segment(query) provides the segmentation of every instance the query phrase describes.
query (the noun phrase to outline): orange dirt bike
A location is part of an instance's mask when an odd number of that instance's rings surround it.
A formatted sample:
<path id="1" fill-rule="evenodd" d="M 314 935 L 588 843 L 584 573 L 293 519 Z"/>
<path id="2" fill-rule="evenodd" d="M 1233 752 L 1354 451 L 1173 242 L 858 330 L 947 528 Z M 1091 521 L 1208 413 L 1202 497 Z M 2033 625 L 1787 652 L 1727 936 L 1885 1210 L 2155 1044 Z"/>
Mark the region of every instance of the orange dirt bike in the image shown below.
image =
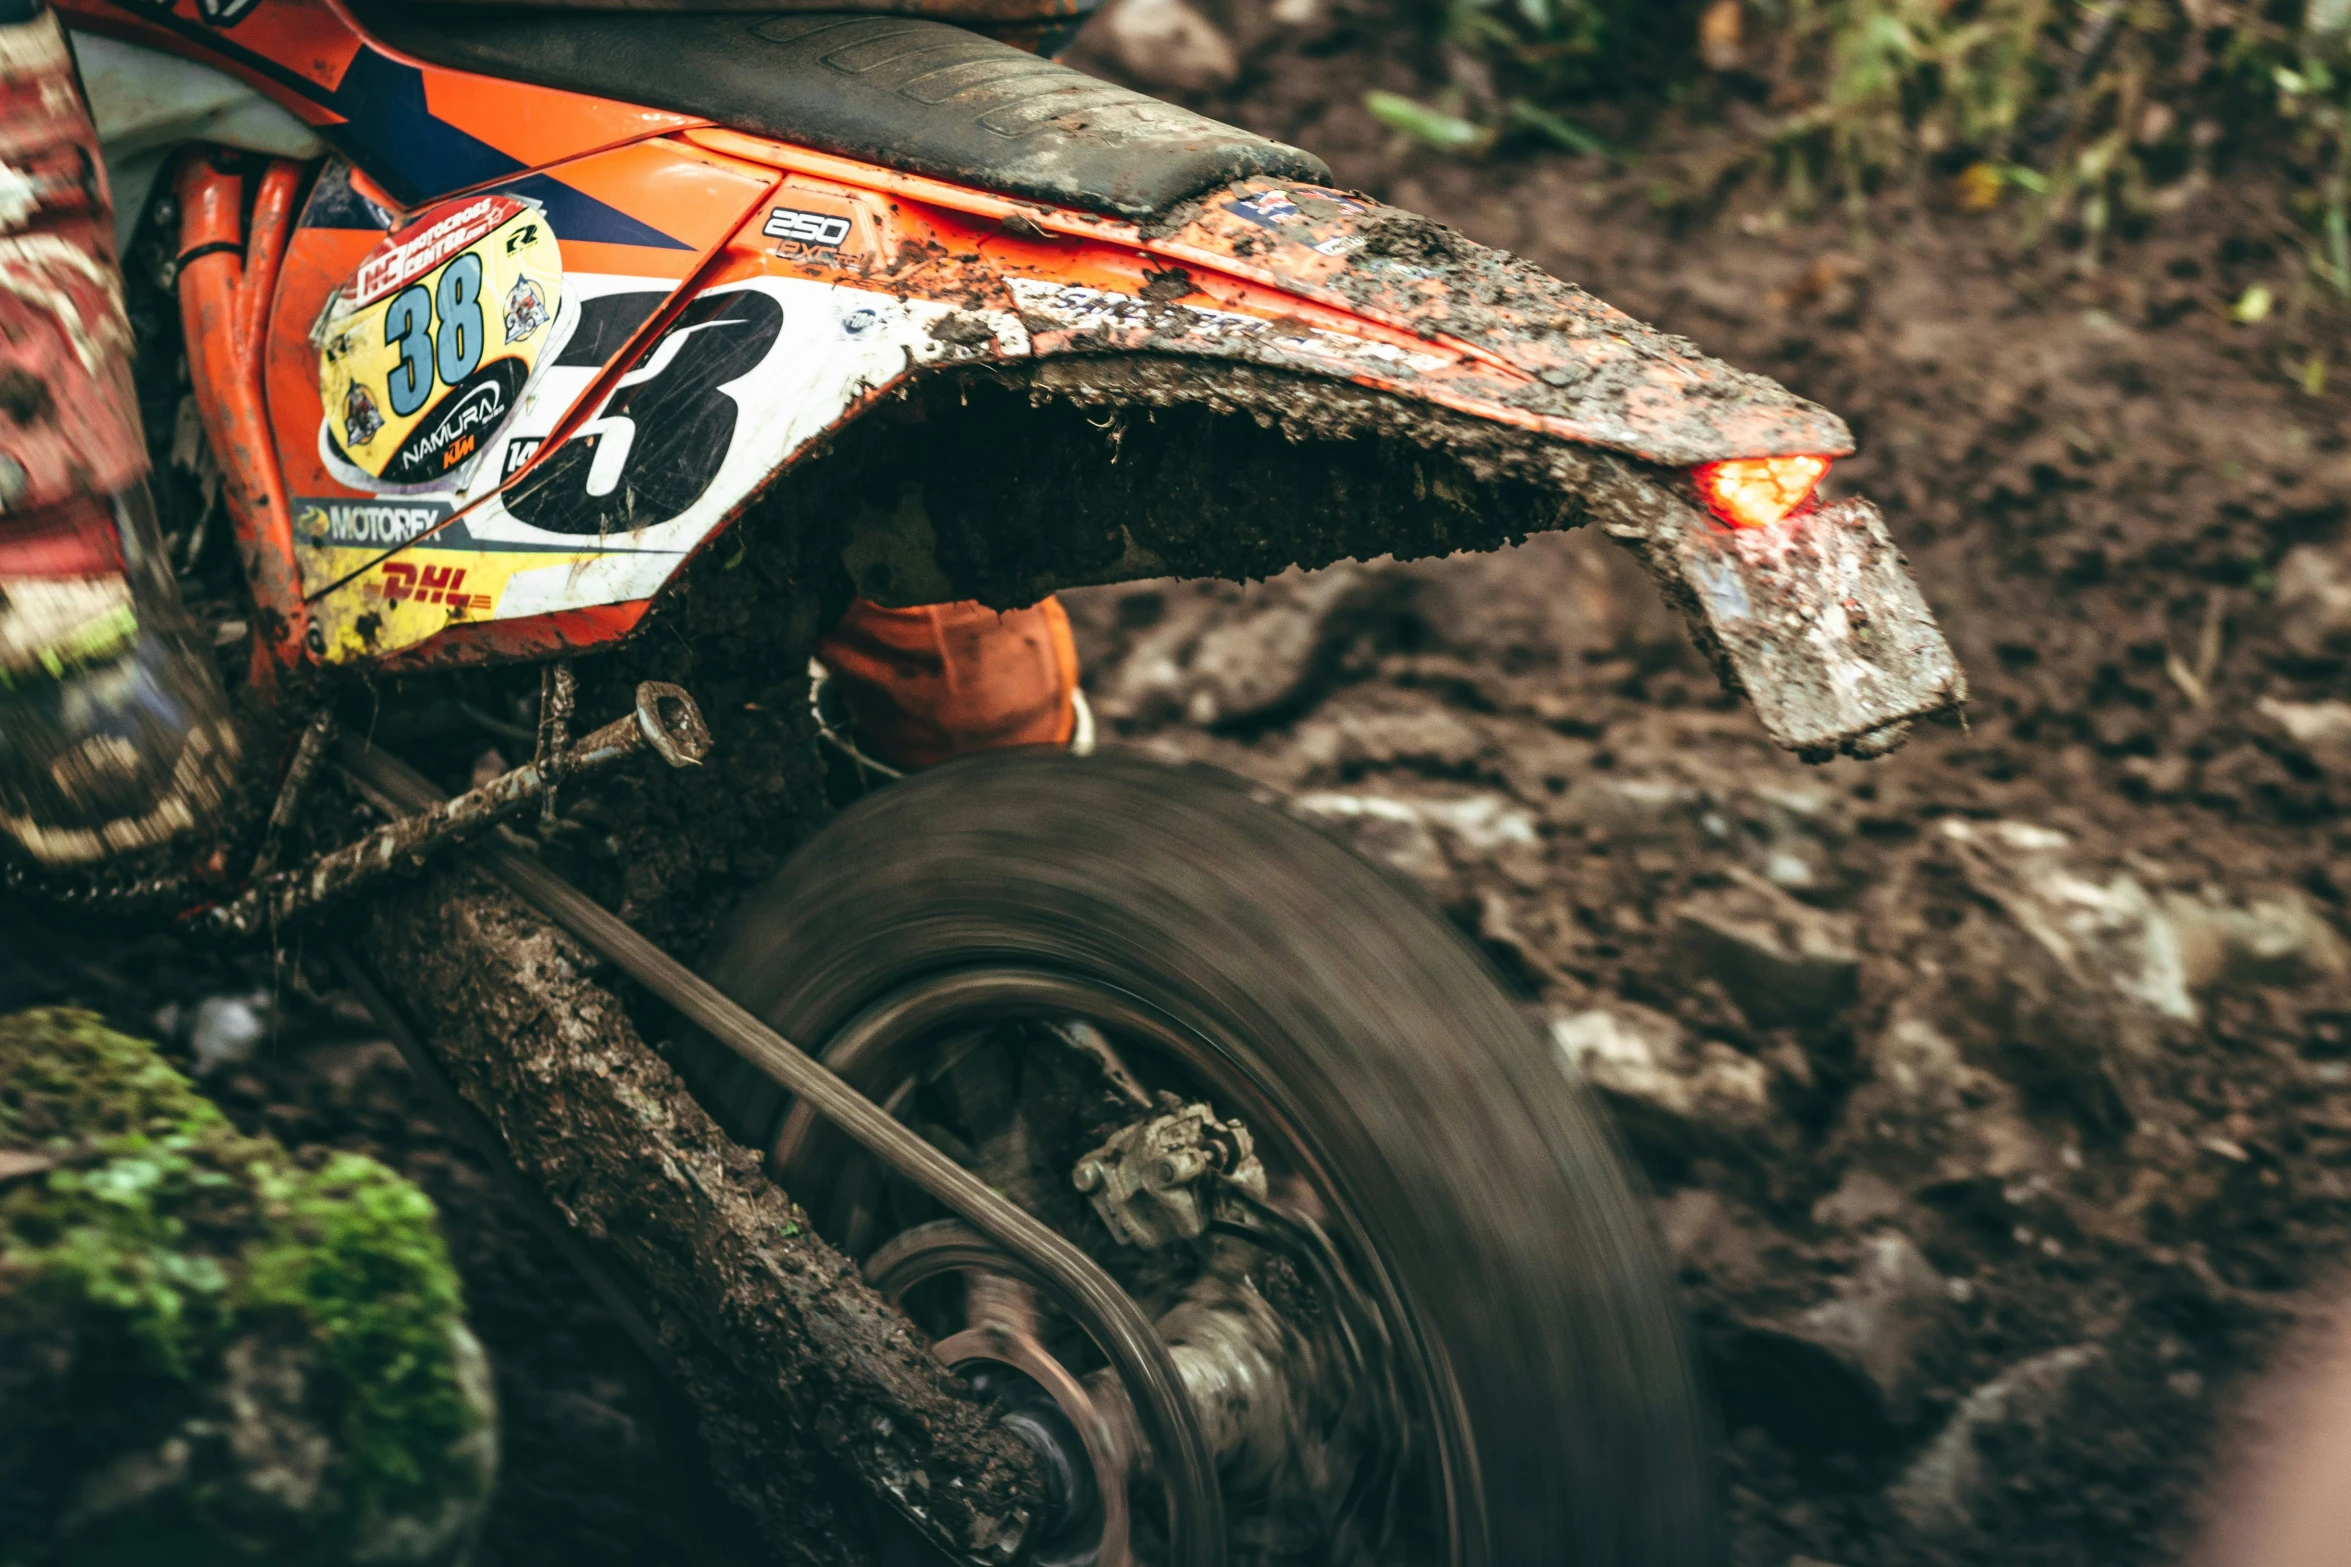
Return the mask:
<path id="1" fill-rule="evenodd" d="M 1166 575 L 1244 578 L 1346 558 L 1493 548 L 1536 530 L 1594 523 L 1636 550 L 1776 741 L 1808 756 L 1877 754 L 1963 695 L 1961 675 L 1872 506 L 1815 494 L 1850 435 L 1833 415 L 1449 229 L 1338 187 L 1317 159 L 929 17 L 837 13 L 502 10 L 333 0 L 61 0 L 104 126 L 166 102 L 199 105 L 114 167 L 163 522 L 199 614 L 246 673 L 247 756 L 274 759 L 249 831 L 174 889 L 198 923 L 260 935 L 437 854 L 487 867 L 694 1027 L 675 1054 L 705 1104 L 1040 1456 L 1048 1500 L 988 1561 L 1697 1566 L 1720 1546 L 1702 1405 L 1647 1216 L 1582 1094 L 1476 950 L 1413 894 L 1230 779 L 1109 754 L 1004 751 L 886 785 L 816 828 L 827 799 L 803 670 L 818 635 L 849 599 L 1025 605 L 1062 586 Z M 334 716 L 371 734 L 323 770 Z M 487 736 L 534 759 L 468 770 Z M 216 493 L 235 549 L 203 543 Z"/>

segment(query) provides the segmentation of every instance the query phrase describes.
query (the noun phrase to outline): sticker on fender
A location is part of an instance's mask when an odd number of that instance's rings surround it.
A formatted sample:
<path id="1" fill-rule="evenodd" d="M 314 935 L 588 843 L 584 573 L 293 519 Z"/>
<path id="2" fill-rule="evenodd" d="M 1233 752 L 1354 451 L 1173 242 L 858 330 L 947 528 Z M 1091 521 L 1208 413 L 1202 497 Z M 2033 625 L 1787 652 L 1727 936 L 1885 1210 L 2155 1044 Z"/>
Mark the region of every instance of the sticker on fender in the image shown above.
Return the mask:
<path id="1" fill-rule="evenodd" d="M 365 258 L 320 325 L 320 384 L 325 416 L 321 452 L 353 488 L 384 489 L 445 484 L 470 467 L 515 410 L 561 302 L 561 249 L 539 208 L 511 196 L 489 195 L 444 202 L 389 236 Z"/>
<path id="2" fill-rule="evenodd" d="M 778 207 L 771 210 L 762 231 L 766 236 L 820 248 L 838 248 L 849 235 L 852 224 L 847 216 Z"/>
<path id="3" fill-rule="evenodd" d="M 427 565 L 395 560 L 382 566 L 380 579 L 369 586 L 388 602 L 396 604 L 411 600 L 423 604 L 447 606 L 454 614 L 489 611 L 494 603 L 491 595 L 471 593 L 464 589 L 468 568 Z"/>

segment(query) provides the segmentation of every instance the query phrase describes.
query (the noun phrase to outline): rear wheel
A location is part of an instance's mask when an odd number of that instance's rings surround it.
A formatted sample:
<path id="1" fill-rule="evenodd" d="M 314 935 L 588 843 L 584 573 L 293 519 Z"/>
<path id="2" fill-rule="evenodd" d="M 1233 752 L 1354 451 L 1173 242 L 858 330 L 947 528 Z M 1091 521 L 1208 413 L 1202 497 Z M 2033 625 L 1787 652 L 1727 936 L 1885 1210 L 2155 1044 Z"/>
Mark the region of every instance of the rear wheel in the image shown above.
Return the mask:
<path id="1" fill-rule="evenodd" d="M 843 814 L 747 906 L 706 969 L 718 986 L 1099 1260 L 1159 1324 L 1219 1463 L 1220 1498 L 1164 1486 L 1091 1324 L 1038 1289 L 1026 1272 L 713 1045 L 688 1052 L 698 1090 L 737 1136 L 771 1149 L 785 1187 L 1056 1464 L 1056 1526 L 1032 1559 L 1073 1564 L 1163 1561 L 1171 1510 L 1222 1508 L 1229 1561 L 1536 1567 L 1573 1563 L 1698 1567 L 1718 1554 L 1707 1428 L 1660 1255 L 1609 1137 L 1481 959 L 1422 899 L 1223 775 L 1120 756 L 1028 751 L 976 756 L 893 786 Z"/>

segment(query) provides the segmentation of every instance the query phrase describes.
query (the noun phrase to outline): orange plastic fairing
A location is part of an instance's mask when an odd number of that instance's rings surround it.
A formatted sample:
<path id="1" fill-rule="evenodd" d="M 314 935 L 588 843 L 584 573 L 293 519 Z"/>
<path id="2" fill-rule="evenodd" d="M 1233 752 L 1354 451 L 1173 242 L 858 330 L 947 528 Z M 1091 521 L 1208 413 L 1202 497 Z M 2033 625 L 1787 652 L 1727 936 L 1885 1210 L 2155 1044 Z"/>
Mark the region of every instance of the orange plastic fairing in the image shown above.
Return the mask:
<path id="1" fill-rule="evenodd" d="M 1796 455 L 1776 457 L 1737 459 L 1706 464 L 1696 470 L 1697 485 L 1707 506 L 1721 520 L 1737 528 L 1769 528 L 1808 504 L 1831 463 L 1821 456 Z"/>

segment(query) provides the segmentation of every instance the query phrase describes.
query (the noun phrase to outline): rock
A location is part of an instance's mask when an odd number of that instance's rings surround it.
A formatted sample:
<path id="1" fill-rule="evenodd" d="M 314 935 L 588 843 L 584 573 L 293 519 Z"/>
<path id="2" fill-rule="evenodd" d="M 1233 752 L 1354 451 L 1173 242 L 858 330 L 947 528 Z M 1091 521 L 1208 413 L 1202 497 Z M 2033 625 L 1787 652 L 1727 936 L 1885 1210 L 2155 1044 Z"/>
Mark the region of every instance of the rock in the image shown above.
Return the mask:
<path id="1" fill-rule="evenodd" d="M 206 1078 L 224 1069 L 246 1063 L 269 1033 L 266 996 L 257 995 L 248 997 L 217 996 L 199 1002 L 189 1027 L 188 1042 L 197 1076 Z"/>
<path id="2" fill-rule="evenodd" d="M 1183 0 L 1111 0 L 1090 28 L 1090 41 L 1109 55 L 1124 74 L 1140 85 L 1168 91 L 1196 92 L 1229 86 L 1239 75 L 1239 59 L 1233 44 L 1209 19 Z"/>
<path id="3" fill-rule="evenodd" d="M 1551 811 L 1555 819 L 1594 841 L 1629 850 L 1628 867 L 1661 874 L 1687 873 L 1697 860 L 1719 868 L 1740 867 L 1778 888 L 1811 891 L 1839 885 L 1838 846 L 1843 837 L 1833 794 L 1772 758 L 1759 758 L 1756 768 L 1719 765 L 1713 758 L 1679 758 L 1671 770 L 1581 773 Z"/>
<path id="4" fill-rule="evenodd" d="M 2241 907 L 2174 895 L 2164 899 L 2164 910 L 2177 933 L 2184 972 L 2190 989 L 2199 992 L 2218 986 L 2297 983 L 2318 979 L 2341 980 L 2351 968 L 2343 939 L 2301 892 L 2279 887 Z"/>
<path id="5" fill-rule="evenodd" d="M 1547 942 L 1522 928 L 1510 898 L 1490 887 L 1477 891 L 1474 933 L 1487 950 L 1534 992 L 1577 999 L 1586 993 L 1586 987 L 1557 964 Z"/>
<path id="6" fill-rule="evenodd" d="M 2305 543 L 2289 550 L 2277 565 L 2271 611 L 2281 640 L 2291 652 L 2312 660 L 2351 651 L 2351 563 L 2339 550 Z"/>
<path id="7" fill-rule="evenodd" d="M 1615 1002 L 1553 1018 L 1551 1035 L 1568 1070 L 1599 1093 L 1637 1149 L 1671 1159 L 1733 1155 L 1753 1162 L 1794 1147 L 1793 1128 L 1768 1093 L 1768 1073 L 1763 1064 L 1718 1041 L 1695 1042 L 1673 1018 L 1630 1003 Z"/>
<path id="8" fill-rule="evenodd" d="M 1944 1279 L 1906 1237 L 1889 1231 L 1864 1240 L 1852 1272 L 1837 1280 L 1832 1298 L 1778 1320 L 1743 1320 L 1730 1339 L 1721 1372 L 1725 1400 L 1739 1417 L 1765 1426 L 1795 1446 L 1834 1445 L 1864 1449 L 1883 1442 L 1912 1415 L 1925 1380 L 1919 1362 L 1950 1326 L 1951 1296 Z"/>
<path id="9" fill-rule="evenodd" d="M 1062 595 L 1095 681 L 1088 696 L 1104 719 L 1149 726 L 1177 719 L 1203 727 L 1249 725 L 1297 710 L 1315 698 L 1345 653 L 1368 631 L 1383 639 L 1408 624 L 1413 652 L 1456 662 L 1483 684 L 1540 708 L 1558 696 L 1550 671 L 1582 658 L 1628 652 L 1650 660 L 1687 654 L 1686 635 L 1634 556 L 1591 530 L 1540 533 L 1517 548 L 1404 563 L 1343 561 L 1314 571 L 1294 569 L 1250 586 L 1161 580 L 1076 589 Z M 1156 0 L 1116 0 L 1102 14 L 1107 25 Z M 1406 703 L 1399 712 L 1426 715 L 1427 703 Z"/>
<path id="10" fill-rule="evenodd" d="M 1889 1231 L 1866 1241 L 1860 1264 L 1839 1285 L 1835 1298 L 1803 1313 L 1791 1327 L 1792 1332 L 1862 1371 L 1891 1404 L 1900 1402 L 1911 1384 L 1916 1350 L 1924 1336 L 1943 1320 L 1949 1299 L 1944 1279 L 1906 1237 Z"/>
<path id="11" fill-rule="evenodd" d="M 2072 840 L 2063 833 L 2022 822 L 2002 821 L 1981 824 L 1946 818 L 1937 828 L 1975 891 L 1999 904 L 2018 928 L 2068 972 L 2092 988 L 2107 987 L 2129 1002 L 2168 1019 L 2192 1023 L 2199 1015 L 2188 991 L 2176 933 L 2139 882 L 2122 873 L 2099 882 L 2074 862 Z"/>
<path id="12" fill-rule="evenodd" d="M 1835 838 L 1839 833 L 1830 820 L 1834 798 L 1829 791 L 1809 779 L 1766 779 L 1758 780 L 1746 793 L 1751 805 L 1742 817 L 1758 842 L 1758 870 L 1773 885 L 1798 892 L 1830 885 Z"/>
<path id="13" fill-rule="evenodd" d="M 1928 1019 L 1923 1002 L 1906 996 L 1857 1041 L 1856 1054 L 1861 1073 L 1828 1140 L 1825 1155 L 1848 1168 L 1839 1188 L 1816 1207 L 1815 1219 L 1827 1226 L 1856 1226 L 1896 1214 L 1909 1196 L 1926 1188 L 1978 1180 L 2008 1181 L 2060 1168 L 2064 1141 L 2029 1118 L 2015 1086 L 1967 1060 L 1949 1033 Z"/>
<path id="14" fill-rule="evenodd" d="M 1734 867 L 1730 885 L 1692 895 L 1675 912 L 1676 937 L 1685 960 L 1697 972 L 1717 980 L 1750 1020 L 1762 1026 L 1819 1023 L 1853 1001 L 1859 964 L 1853 917 L 1808 906 L 1761 876 Z"/>
<path id="15" fill-rule="evenodd" d="M 1556 668 L 1564 662 L 1615 653 L 1651 654 L 1670 661 L 1689 657 L 1687 635 L 1637 557 L 1593 528 L 1535 534 L 1518 547 L 1411 562 L 1399 569 L 1415 586 L 1413 609 L 1430 646 L 1487 669 L 1530 672 Z"/>
<path id="16" fill-rule="evenodd" d="M 1577 780 L 1560 805 L 1563 818 L 1582 826 L 1592 838 L 1617 843 L 1699 848 L 1710 834 L 1702 822 L 1708 803 L 1702 790 L 1673 778 L 1600 774 Z M 1728 839 L 1727 822 L 1724 833 L 1711 836 Z"/>
<path id="17" fill-rule="evenodd" d="M 1361 853 L 1409 875 L 1440 902 L 1454 902 L 1460 891 L 1455 869 L 1456 860 L 1488 862 L 1519 886 L 1540 886 L 1547 874 L 1539 822 L 1530 811 L 1501 795 L 1486 792 L 1434 797 L 1312 790 L 1292 798 L 1291 809 L 1302 816 L 1342 829 Z"/>
<path id="18" fill-rule="evenodd" d="M 1120 617 L 1132 606 L 1156 612 L 1089 695 L 1100 718 L 1151 725 L 1175 719 L 1202 727 L 1251 723 L 1304 706 L 1326 679 L 1365 607 L 1380 597 L 1385 585 L 1377 573 L 1352 562 L 1313 572 L 1294 570 L 1252 586 L 1160 582 L 1128 585 L 1071 596 L 1080 614 L 1099 616 L 1107 599 Z"/>
<path id="19" fill-rule="evenodd" d="M 1454 710 L 1417 703 L 1395 710 L 1368 710 L 1343 695 L 1327 703 L 1297 731 L 1294 761 L 1299 770 L 1313 775 L 1351 777 L 1400 765 L 1440 776 L 1466 774 L 1495 750 L 1471 718 Z"/>
<path id="20" fill-rule="evenodd" d="M 1530 811 L 1503 797 L 1489 792 L 1458 797 L 1415 801 L 1415 810 L 1461 842 L 1468 851 L 1484 855 L 1537 848 L 1541 841 L 1538 824 Z"/>
<path id="21" fill-rule="evenodd" d="M 2096 867 L 2070 837 L 2026 822 L 1940 821 L 1913 858 L 1871 894 L 1861 927 L 1869 933 L 1856 1026 L 1857 1081 L 1824 1150 L 1848 1182 L 1824 1204 L 1823 1222 L 1886 1211 L 1881 1183 L 1909 1198 L 1932 1186 L 1974 1181 L 2059 1183 L 2093 1140 L 2131 1133 L 2149 1150 L 2177 1145 L 2176 1110 L 2158 1089 L 2157 1049 L 2199 1018 L 2198 995 L 2224 986 L 2340 983 L 2351 974 L 2351 948 L 2310 900 L 2294 887 L 2269 887 L 2237 904 L 2213 895 L 2152 894 L 2131 874 Z M 2068 1209 L 2070 1222 L 2092 1230 L 2143 1208 L 2152 1186 L 2130 1205 Z"/>
<path id="22" fill-rule="evenodd" d="M 166 1538 L 184 1559 L 454 1567 L 468 1556 L 495 1478 L 497 1429 L 487 1361 L 462 1322 L 457 1280 L 423 1194 L 370 1160 L 343 1153 L 304 1169 L 271 1140 L 245 1137 L 146 1045 L 111 1033 L 87 1013 L 37 1012 L 0 1020 L 0 1150 L 51 1161 L 45 1179 L 0 1183 L 0 1518 L 7 1518 L 12 1560 L 124 1560 L 128 1542 Z"/>
<path id="23" fill-rule="evenodd" d="M 1980 1439 L 1997 1427 L 2021 1427 L 2039 1439 L 2079 1373 L 2105 1359 L 2097 1346 L 2078 1345 L 2049 1352 L 2018 1363 L 1968 1394 L 1940 1433 L 1885 1494 L 1904 1521 L 1926 1535 L 1942 1537 L 1961 1533 L 1973 1527 L 1975 1507 L 1995 1482 L 1980 1452 Z"/>
<path id="24" fill-rule="evenodd" d="M 2314 702 L 2290 702 L 2264 697 L 2256 699 L 2255 712 L 2323 772 L 2336 779 L 2351 780 L 2351 703 L 2333 699 Z"/>
<path id="25" fill-rule="evenodd" d="M 1706 1186 L 1689 1186 L 1656 1204 L 1661 1234 L 1686 1284 L 1701 1284 L 1719 1296 L 1739 1297 L 1770 1286 L 1775 1269 L 1794 1265 L 1794 1242 L 1753 1208 Z"/>
<path id="26" fill-rule="evenodd" d="M 1873 889 L 1862 916 L 1871 941 L 1862 971 L 1862 1028 L 1891 1017 L 1898 1001 L 1950 1037 L 1966 1063 L 2014 1084 L 2039 1104 L 2064 1107 L 2088 1125 L 2116 1131 L 2150 1108 L 2145 1076 L 2162 1043 L 2198 1018 L 2176 929 L 2156 899 L 2128 873 L 2094 871 L 2068 835 L 2023 822 L 1944 819 L 1928 834 L 1911 859 Z"/>
<path id="27" fill-rule="evenodd" d="M 1858 1166 L 1849 1171 L 1836 1189 L 1816 1202 L 1811 1211 L 1812 1222 L 1824 1229 L 1858 1231 L 1897 1217 L 1908 1201 L 1908 1193 L 1876 1170 Z"/>

